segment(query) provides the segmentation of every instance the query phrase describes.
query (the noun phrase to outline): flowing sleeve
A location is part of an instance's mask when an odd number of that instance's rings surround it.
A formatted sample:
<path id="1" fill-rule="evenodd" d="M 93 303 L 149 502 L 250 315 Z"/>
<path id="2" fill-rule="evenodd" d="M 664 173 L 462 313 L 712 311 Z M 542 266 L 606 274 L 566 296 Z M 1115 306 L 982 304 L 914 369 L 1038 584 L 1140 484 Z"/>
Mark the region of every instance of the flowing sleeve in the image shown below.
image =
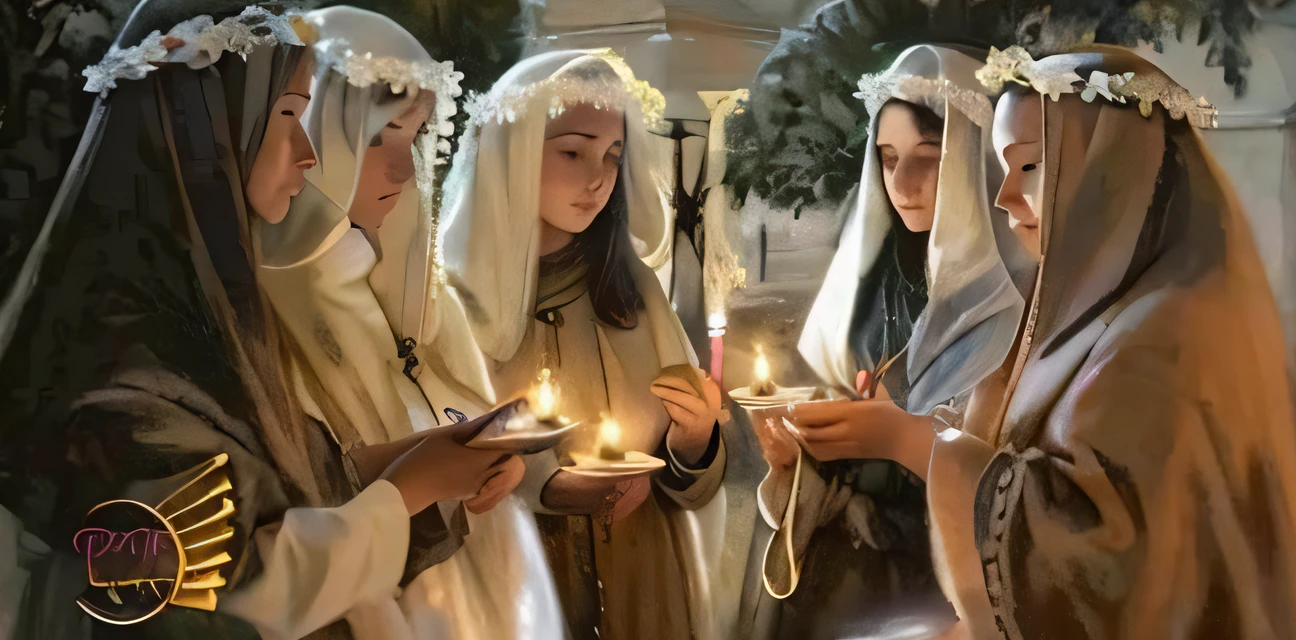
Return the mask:
<path id="1" fill-rule="evenodd" d="M 397 489 L 387 481 L 378 481 L 343 506 L 332 508 L 287 508 L 290 502 L 274 469 L 265 462 L 259 441 L 252 429 L 194 383 L 167 370 L 143 353 L 134 353 L 109 386 L 86 395 L 75 407 L 69 455 L 80 467 L 71 471 L 81 484 L 69 496 L 69 513 L 78 519 L 98 502 L 125 497 L 154 505 L 170 491 L 163 479 L 219 453 L 228 454 L 232 472 L 235 537 L 229 545 L 234 561 L 227 566 L 228 589 L 218 592 L 217 612 L 233 618 L 174 607 L 164 609 L 157 624 L 190 624 L 222 629 L 221 636 L 244 637 L 233 617 L 249 623 L 265 638 L 298 638 L 343 618 L 359 605 L 392 599 L 403 574 L 410 535 L 410 519 Z M 114 464 L 118 460 L 131 460 L 129 465 Z M 70 521 L 69 532 L 80 525 Z"/>
<path id="2" fill-rule="evenodd" d="M 690 465 L 675 456 L 669 445 L 670 431 L 656 455 L 667 461 L 667 467 L 655 477 L 656 485 L 666 493 L 672 500 L 685 509 L 691 510 L 703 507 L 717 494 L 723 481 L 727 457 L 720 426 L 716 424 L 707 448 L 696 464 Z"/>
<path id="3" fill-rule="evenodd" d="M 399 491 L 389 481 L 378 480 L 342 507 L 330 508 L 301 508 L 288 510 L 280 524 L 259 528 L 254 539 L 264 563 L 261 575 L 245 587 L 228 595 L 220 604 L 224 612 L 251 622 L 262 636 L 269 639 L 296 639 L 340 619 L 358 605 L 376 603 L 395 597 L 404 568 L 410 528 L 409 518 Z"/>

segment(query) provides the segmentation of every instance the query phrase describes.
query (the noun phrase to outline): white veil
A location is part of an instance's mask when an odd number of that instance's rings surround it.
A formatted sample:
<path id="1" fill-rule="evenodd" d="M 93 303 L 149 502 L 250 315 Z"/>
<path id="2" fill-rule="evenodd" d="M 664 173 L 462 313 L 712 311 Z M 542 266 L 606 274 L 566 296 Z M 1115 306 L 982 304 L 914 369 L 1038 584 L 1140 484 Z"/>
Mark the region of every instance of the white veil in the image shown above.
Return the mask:
<path id="1" fill-rule="evenodd" d="M 891 208 L 874 148 L 877 134 L 876 115 L 885 102 L 894 97 L 930 108 L 945 120 L 944 139 L 935 215 L 927 252 L 928 302 L 914 328 L 908 351 L 909 412 L 924 414 L 970 388 L 1001 364 L 1011 347 L 1025 304 L 1001 257 L 999 238 L 1003 248 L 1011 252 L 1016 245 L 993 220 L 987 189 L 987 169 L 997 175 L 997 163 L 987 162 L 993 110 L 974 75 L 981 62 L 957 50 L 923 44 L 905 50 L 888 71 L 860 79 L 861 97 L 874 118 L 858 198 L 842 233 L 839 246 L 798 344 L 801 354 L 824 381 L 853 390 L 857 365 L 848 340 L 860 280 L 873 268 L 891 226 Z M 880 354 L 862 354 L 866 361 Z M 1020 259 L 1016 253 L 1008 258 L 1014 263 Z"/>
<path id="2" fill-rule="evenodd" d="M 626 122 L 626 154 L 620 173 L 627 200 L 629 229 L 639 258 L 649 267 L 658 267 L 667 256 L 673 226 L 662 177 L 655 173 L 649 134 L 664 106 L 662 95 L 635 78 L 624 62 L 609 50 L 549 52 L 521 61 L 470 107 L 472 117 L 447 181 L 441 244 L 449 277 L 462 296 L 479 346 L 488 357 L 504 362 L 513 358 L 533 319 L 538 275 L 539 193 L 545 117 L 522 117 L 558 113 L 564 103 L 590 103 L 624 110 Z M 744 468 L 753 458 L 730 453 L 726 466 L 723 487 L 707 505 L 697 510 L 672 510 L 668 515 L 674 536 L 681 542 L 691 629 L 698 639 L 729 638 L 733 632 L 754 518 L 747 520 L 758 476 Z M 651 331 L 660 365 L 697 364 L 693 348 L 651 270 L 634 264 L 635 285 L 644 293 L 645 308 L 639 312 L 639 329 Z M 720 425 L 726 449 L 758 456 L 748 432 L 729 421 Z"/>
<path id="3" fill-rule="evenodd" d="M 652 168 L 659 165 L 646 155 L 654 152 L 647 123 L 660 118 L 663 96 L 635 78 L 626 63 L 607 50 L 575 50 L 541 54 L 518 63 L 469 108 L 472 116 L 445 187 L 445 214 L 440 244 L 444 249 L 447 271 L 464 300 L 479 348 L 493 360 L 511 360 L 533 315 L 538 272 L 540 167 L 546 118 L 518 117 L 536 108 L 555 114 L 566 103 L 584 102 L 625 111 L 627 156 L 621 175 L 627 201 L 629 227 L 637 254 L 651 268 L 659 267 L 668 257 L 672 222 L 663 179 Z"/>
<path id="4" fill-rule="evenodd" d="M 319 164 L 307 172 L 307 186 L 293 201 L 283 221 L 273 225 L 257 221 L 259 276 L 279 317 L 287 326 L 334 411 L 318 406 L 346 452 L 352 444 L 385 442 L 446 421 L 443 409 L 472 413 L 495 400 L 480 356 L 461 340 L 450 341 L 451 351 L 429 349 L 429 341 L 445 346 L 441 330 L 467 329 L 454 293 L 439 290 L 432 251 L 431 197 L 421 198 L 420 190 L 430 190 L 438 142 L 433 135 L 422 136 L 417 144 L 419 170 L 376 235 L 377 248 L 350 227 L 348 216 L 368 141 L 425 90 L 437 92 L 432 130 L 443 135 L 461 77 L 449 63 L 436 63 L 408 32 L 383 15 L 344 7 L 309 12 L 304 18 L 315 30 L 317 67 L 310 104 L 302 118 Z M 404 338 L 413 338 L 420 367 L 432 367 L 433 374 L 415 376 L 432 412 L 418 410 L 424 404 L 404 379 L 407 360 L 397 347 Z M 407 95 L 380 105 L 375 94 L 388 86 Z"/>
<path id="5" fill-rule="evenodd" d="M 260 224 L 260 275 L 281 318 L 288 325 L 325 392 L 317 397 L 333 402 L 357 432 L 346 435 L 330 422 L 345 452 L 348 444 L 374 444 L 483 412 L 496 398 L 456 293 L 446 286 L 437 260 L 434 179 L 438 151 L 445 152 L 460 78 L 448 63 L 436 63 L 409 33 L 386 17 L 346 6 L 309 12 L 305 18 L 317 31 L 316 56 L 322 61 L 313 84 L 311 106 L 302 118 L 320 164 L 307 173 L 308 185 L 279 225 Z M 467 514 L 470 531 L 461 549 L 446 561 L 428 568 L 406 587 L 400 604 L 416 637 L 450 637 L 470 640 L 506 637 L 552 637 L 562 632 L 562 621 L 556 594 L 532 516 L 511 496 L 484 515 Z M 376 234 L 365 235 L 351 227 L 347 217 L 367 142 L 423 90 L 437 91 L 431 133 L 415 142 L 416 174 Z M 406 376 L 410 364 L 396 345 L 406 338 L 416 343 L 415 389 Z M 383 83 L 409 95 L 378 106 L 373 90 L 387 91 Z"/>

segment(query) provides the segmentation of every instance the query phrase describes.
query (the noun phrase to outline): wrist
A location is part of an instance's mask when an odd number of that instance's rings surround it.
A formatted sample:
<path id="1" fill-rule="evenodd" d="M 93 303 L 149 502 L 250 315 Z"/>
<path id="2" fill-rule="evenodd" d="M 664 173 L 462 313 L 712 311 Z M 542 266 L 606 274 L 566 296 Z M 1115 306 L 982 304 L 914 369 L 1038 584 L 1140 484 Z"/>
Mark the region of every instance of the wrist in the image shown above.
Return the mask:
<path id="1" fill-rule="evenodd" d="M 905 429 L 901 430 L 896 449 L 892 458 L 911 472 L 917 475 L 925 482 L 927 478 L 932 449 L 935 441 L 936 433 L 930 417 L 923 415 L 910 415 Z"/>
<path id="2" fill-rule="evenodd" d="M 668 429 L 666 440 L 666 445 L 668 449 L 675 458 L 688 465 L 695 465 L 705 454 L 711 439 L 713 429 L 688 429 L 673 422 Z"/>

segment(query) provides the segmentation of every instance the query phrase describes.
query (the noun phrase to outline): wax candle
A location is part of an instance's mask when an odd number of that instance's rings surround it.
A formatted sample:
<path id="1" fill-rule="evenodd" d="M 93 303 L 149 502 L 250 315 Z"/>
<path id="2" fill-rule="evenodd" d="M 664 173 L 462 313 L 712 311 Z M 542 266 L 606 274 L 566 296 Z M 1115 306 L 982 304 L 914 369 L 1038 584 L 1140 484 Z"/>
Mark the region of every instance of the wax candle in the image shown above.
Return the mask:
<path id="1" fill-rule="evenodd" d="M 621 428 L 618 422 L 610 416 L 604 415 L 598 430 L 598 442 L 597 453 L 601 458 L 617 460 L 624 458 L 624 453 L 621 449 Z"/>
<path id="2" fill-rule="evenodd" d="M 717 384 L 721 384 L 723 369 L 724 354 L 723 337 L 726 331 L 726 319 L 723 313 L 716 312 L 709 317 L 708 322 L 711 352 L 710 367 L 710 374 Z"/>

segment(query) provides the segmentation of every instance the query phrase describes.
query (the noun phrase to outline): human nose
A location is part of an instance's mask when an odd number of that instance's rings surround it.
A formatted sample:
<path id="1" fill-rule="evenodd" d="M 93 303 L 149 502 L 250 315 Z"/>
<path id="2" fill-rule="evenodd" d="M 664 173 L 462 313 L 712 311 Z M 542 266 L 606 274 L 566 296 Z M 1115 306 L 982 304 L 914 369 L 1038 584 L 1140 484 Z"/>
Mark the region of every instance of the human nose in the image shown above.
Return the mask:
<path id="1" fill-rule="evenodd" d="M 1026 203 L 1021 190 L 1021 175 L 1010 171 L 1005 177 L 1000 190 L 996 198 L 995 205 L 1008 212 L 1014 223 L 1026 222 L 1034 217 Z"/>
<path id="2" fill-rule="evenodd" d="M 291 153 L 294 166 L 303 171 L 313 168 L 317 163 L 314 151 L 302 126 L 298 123 L 294 128 L 290 138 Z"/>
<path id="3" fill-rule="evenodd" d="M 925 175 L 919 163 L 902 159 L 898 163 L 893 174 L 893 189 L 899 201 L 893 204 L 903 208 L 907 207 L 920 206 Z"/>

